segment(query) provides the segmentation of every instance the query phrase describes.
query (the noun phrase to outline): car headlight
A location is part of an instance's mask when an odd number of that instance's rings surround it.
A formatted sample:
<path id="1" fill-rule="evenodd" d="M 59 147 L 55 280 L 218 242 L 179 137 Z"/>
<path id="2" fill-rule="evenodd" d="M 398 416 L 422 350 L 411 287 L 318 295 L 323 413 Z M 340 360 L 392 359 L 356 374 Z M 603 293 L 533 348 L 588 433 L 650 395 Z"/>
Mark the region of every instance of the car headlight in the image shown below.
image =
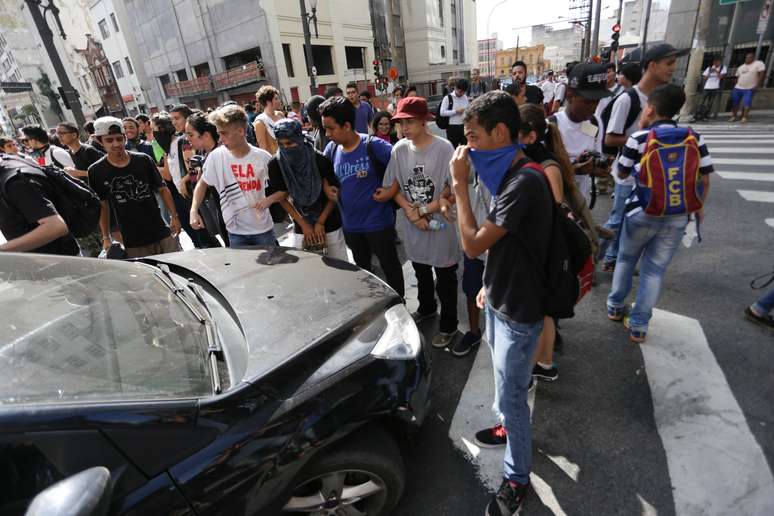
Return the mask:
<path id="1" fill-rule="evenodd" d="M 398 304 L 387 310 L 384 314 L 387 323 L 387 327 L 372 350 L 371 355 L 379 358 L 395 360 L 407 360 L 416 358 L 421 348 L 421 339 L 419 331 L 415 322 L 403 304 Z"/>

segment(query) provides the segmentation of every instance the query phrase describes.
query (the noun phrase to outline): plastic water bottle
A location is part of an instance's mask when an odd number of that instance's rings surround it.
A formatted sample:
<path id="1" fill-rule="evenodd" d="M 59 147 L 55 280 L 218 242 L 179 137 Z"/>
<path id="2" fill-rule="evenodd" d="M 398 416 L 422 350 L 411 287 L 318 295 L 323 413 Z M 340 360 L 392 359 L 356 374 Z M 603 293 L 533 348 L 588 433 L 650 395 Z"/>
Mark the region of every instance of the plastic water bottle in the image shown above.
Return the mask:
<path id="1" fill-rule="evenodd" d="M 434 219 L 430 220 L 430 221 L 428 225 L 428 229 L 432 231 L 439 231 L 445 228 L 446 224 L 443 222 Z"/>

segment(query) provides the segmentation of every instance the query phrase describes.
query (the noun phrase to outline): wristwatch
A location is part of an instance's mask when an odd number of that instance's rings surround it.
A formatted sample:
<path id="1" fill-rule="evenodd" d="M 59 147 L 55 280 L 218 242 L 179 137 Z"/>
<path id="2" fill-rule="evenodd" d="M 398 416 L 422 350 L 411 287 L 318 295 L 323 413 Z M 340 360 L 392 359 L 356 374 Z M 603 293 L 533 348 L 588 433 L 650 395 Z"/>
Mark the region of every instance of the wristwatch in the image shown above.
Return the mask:
<path id="1" fill-rule="evenodd" d="M 419 212 L 421 216 L 425 216 L 428 215 L 428 210 L 426 206 L 422 206 L 419 208 Z"/>

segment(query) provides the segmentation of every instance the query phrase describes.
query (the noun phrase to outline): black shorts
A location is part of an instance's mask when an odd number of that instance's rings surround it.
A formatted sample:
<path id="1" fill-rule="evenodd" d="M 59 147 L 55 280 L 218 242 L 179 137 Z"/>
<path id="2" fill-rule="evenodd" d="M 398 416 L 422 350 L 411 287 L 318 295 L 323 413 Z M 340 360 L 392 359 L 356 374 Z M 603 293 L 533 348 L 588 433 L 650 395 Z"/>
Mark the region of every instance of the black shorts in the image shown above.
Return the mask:
<path id="1" fill-rule="evenodd" d="M 471 259 L 464 255 L 464 264 L 462 284 L 463 291 L 469 301 L 475 301 L 476 297 L 483 286 L 483 278 L 485 263 L 483 260 L 475 259 Z"/>

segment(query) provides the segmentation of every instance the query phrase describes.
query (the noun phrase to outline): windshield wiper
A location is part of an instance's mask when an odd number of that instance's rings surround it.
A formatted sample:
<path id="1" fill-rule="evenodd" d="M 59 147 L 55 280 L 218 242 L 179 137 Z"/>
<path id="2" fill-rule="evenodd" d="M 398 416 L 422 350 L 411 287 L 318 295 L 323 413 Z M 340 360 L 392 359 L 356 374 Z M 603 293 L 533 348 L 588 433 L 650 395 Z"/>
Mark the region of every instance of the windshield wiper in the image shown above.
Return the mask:
<path id="1" fill-rule="evenodd" d="M 202 293 L 201 288 L 190 280 L 187 283 L 188 288 L 192 291 L 197 299 L 205 309 L 209 317 L 204 321 L 208 342 L 208 346 L 207 351 L 212 373 L 213 389 L 216 395 L 222 392 L 222 386 L 217 363 L 218 359 L 218 355 L 222 354 L 222 349 L 216 324 Z"/>
<path id="2" fill-rule="evenodd" d="M 196 307 L 191 302 L 185 294 L 185 289 L 179 286 L 172 275 L 167 264 L 158 264 L 154 266 L 157 270 L 155 274 L 175 295 L 179 299 L 187 306 L 199 323 L 204 325 L 207 338 L 207 351 L 211 372 L 213 392 L 219 395 L 222 391 L 222 384 L 219 373 L 217 361 L 219 356 L 222 352 L 216 325 L 198 285 L 189 280 L 187 286 L 193 293 L 207 314 L 205 318 Z"/>

